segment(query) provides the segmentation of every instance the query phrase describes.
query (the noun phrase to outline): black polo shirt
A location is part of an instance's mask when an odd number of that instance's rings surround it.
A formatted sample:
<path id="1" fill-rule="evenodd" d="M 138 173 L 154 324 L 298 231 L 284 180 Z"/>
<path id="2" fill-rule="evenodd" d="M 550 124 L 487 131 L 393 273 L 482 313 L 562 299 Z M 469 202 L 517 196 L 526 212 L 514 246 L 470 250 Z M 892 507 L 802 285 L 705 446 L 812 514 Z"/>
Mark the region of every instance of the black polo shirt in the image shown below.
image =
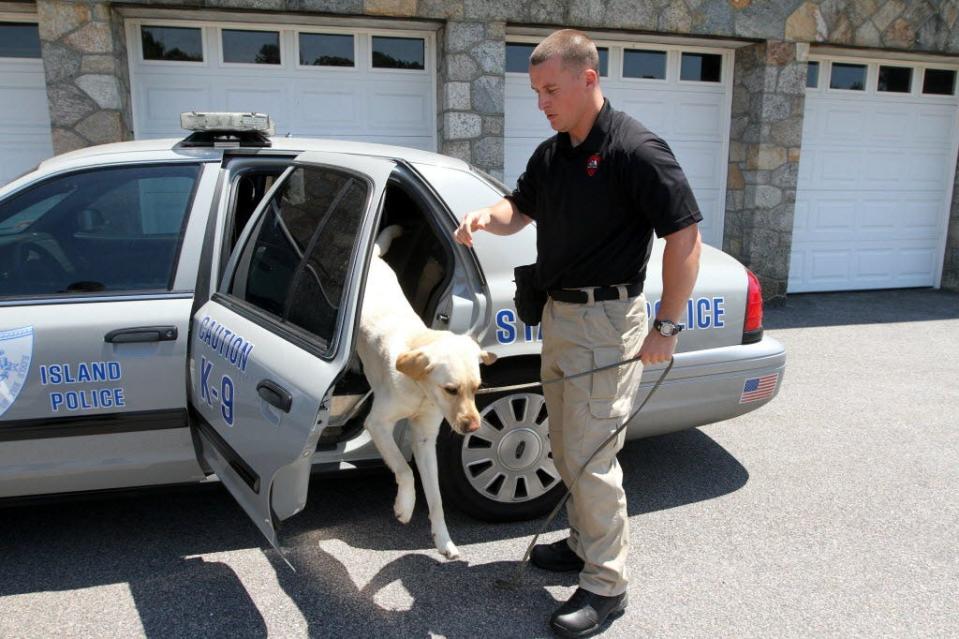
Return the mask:
<path id="1" fill-rule="evenodd" d="M 660 238 L 702 220 L 700 211 L 683 172 L 667 144 L 630 116 L 614 109 L 606 99 L 591 131 L 582 143 L 573 148 L 568 133 L 559 133 L 538 146 L 509 198 L 517 208 L 537 223 L 537 270 L 541 284 L 544 288 L 602 286 L 644 279 L 654 231 Z"/>

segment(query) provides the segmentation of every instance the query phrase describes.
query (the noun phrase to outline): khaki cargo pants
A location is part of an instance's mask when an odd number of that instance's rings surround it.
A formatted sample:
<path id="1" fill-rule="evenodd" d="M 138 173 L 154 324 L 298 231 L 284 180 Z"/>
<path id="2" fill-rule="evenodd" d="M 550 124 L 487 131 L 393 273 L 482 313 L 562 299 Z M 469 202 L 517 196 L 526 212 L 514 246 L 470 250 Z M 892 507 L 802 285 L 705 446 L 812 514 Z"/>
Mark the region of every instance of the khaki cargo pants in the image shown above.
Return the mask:
<path id="1" fill-rule="evenodd" d="M 625 440 L 625 431 L 591 461 L 573 488 L 567 505 L 571 548 L 586 562 L 578 585 L 595 594 L 611 596 L 625 592 L 627 583 L 625 571 L 629 534 L 626 499 L 622 484 L 622 472 L 616 457 Z M 578 304 L 548 300 L 543 315 L 542 379 L 546 381 L 620 361 L 638 353 L 647 332 L 645 297 L 641 295 L 626 299 L 622 288 L 621 299 Z M 568 488 L 589 457 L 623 422 L 634 409 L 642 373 L 642 363 L 635 363 L 560 383 L 543 386 L 549 417 L 549 434 L 554 464 Z"/>

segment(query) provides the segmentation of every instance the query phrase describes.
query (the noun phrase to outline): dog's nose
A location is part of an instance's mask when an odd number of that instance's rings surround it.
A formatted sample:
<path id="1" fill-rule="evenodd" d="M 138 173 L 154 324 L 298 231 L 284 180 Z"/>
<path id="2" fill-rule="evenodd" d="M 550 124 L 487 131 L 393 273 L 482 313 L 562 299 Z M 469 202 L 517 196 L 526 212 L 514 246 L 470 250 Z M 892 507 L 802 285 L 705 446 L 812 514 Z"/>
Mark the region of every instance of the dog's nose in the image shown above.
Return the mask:
<path id="1" fill-rule="evenodd" d="M 476 418 L 466 418 L 459 421 L 462 432 L 466 433 L 470 433 L 474 432 L 480 428 L 480 421 Z"/>

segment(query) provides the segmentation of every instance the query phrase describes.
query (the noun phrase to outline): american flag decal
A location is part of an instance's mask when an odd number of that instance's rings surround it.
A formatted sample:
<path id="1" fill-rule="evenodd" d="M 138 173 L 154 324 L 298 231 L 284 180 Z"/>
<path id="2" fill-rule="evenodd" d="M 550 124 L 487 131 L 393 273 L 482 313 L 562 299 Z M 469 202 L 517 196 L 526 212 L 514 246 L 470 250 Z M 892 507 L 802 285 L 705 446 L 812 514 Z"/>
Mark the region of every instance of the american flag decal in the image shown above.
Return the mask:
<path id="1" fill-rule="evenodd" d="M 773 373 L 760 377 L 747 379 L 744 384 L 742 393 L 740 399 L 740 403 L 747 403 L 770 398 L 775 392 L 778 380 L 778 373 Z"/>

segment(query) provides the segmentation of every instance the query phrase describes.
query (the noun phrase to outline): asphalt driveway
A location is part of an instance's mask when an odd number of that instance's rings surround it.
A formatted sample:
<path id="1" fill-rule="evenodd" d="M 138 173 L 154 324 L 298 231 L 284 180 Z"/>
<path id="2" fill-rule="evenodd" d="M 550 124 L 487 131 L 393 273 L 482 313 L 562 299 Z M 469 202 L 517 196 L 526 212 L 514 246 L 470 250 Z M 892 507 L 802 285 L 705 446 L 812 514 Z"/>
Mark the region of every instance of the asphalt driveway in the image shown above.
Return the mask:
<path id="1" fill-rule="evenodd" d="M 880 637 L 957 636 L 959 626 L 959 294 L 929 290 L 791 296 L 785 308 L 767 309 L 767 331 L 787 345 L 788 363 L 782 392 L 772 404 L 742 418 L 692 431 L 630 443 L 622 453 L 631 517 L 630 608 L 603 636 L 612 637 Z M 510 574 L 536 524 L 488 525 L 448 511 L 448 524 L 464 560 L 448 563 L 432 549 L 423 499 L 406 528 L 391 518 L 394 483 L 387 473 L 314 480 L 307 510 L 283 530 L 295 574 L 265 545 L 252 525 L 219 485 L 0 508 L 0 637 L 216 637 L 547 637 L 546 616 L 575 588 L 575 577 L 531 571 L 521 591 L 494 589 L 494 579 Z M 558 524 L 547 542 L 561 536 Z"/>

